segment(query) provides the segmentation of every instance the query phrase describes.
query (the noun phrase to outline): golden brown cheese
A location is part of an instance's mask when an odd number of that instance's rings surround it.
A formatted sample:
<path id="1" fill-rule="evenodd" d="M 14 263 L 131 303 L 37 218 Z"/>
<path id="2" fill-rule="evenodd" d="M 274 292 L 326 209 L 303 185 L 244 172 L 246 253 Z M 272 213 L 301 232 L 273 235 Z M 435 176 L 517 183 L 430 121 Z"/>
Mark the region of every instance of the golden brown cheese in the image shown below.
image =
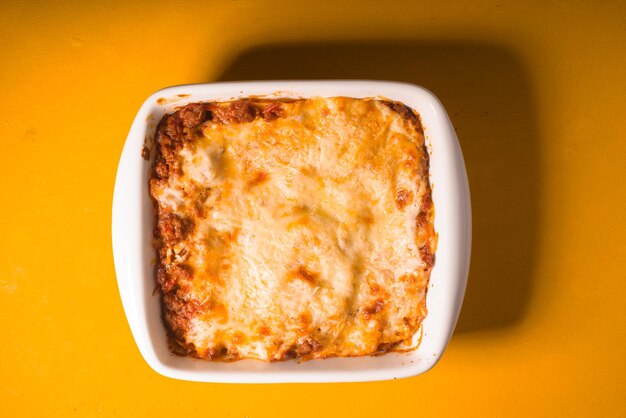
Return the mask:
<path id="1" fill-rule="evenodd" d="M 156 278 L 162 295 L 163 317 L 174 353 L 225 361 L 250 358 L 268 361 L 366 355 L 413 348 L 415 336 L 426 314 L 426 294 L 436 246 L 430 185 L 428 180 L 429 158 L 419 117 L 402 103 L 339 97 L 280 101 L 264 100 L 190 104 L 163 118 L 157 130 L 157 155 L 149 188 L 156 207 L 155 245 L 158 257 Z"/>

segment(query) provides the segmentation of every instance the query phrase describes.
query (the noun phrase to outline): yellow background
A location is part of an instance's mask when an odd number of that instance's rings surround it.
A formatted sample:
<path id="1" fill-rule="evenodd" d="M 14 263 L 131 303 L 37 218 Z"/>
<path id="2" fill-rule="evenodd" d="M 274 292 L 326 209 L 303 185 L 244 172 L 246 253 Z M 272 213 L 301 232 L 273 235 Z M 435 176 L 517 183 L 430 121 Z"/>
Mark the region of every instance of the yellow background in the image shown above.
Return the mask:
<path id="1" fill-rule="evenodd" d="M 2 187 L 0 198 L 0 416 L 112 416 L 294 417 L 352 416 L 626 416 L 626 253 L 625 249 L 626 177 L 626 8 L 623 2 L 541 1 L 505 2 L 393 1 L 174 1 L 164 2 L 68 2 L 6 3 L 0 5 L 0 148 Z M 154 373 L 142 359 L 131 336 L 118 295 L 111 250 L 111 203 L 117 163 L 130 123 L 143 100 L 156 89 L 175 84 L 272 77 L 315 78 L 341 77 L 395 79 L 417 83 L 434 90 L 448 109 L 465 152 L 473 197 L 475 241 L 468 293 L 457 331 L 442 361 L 426 375 L 397 381 L 353 384 L 287 385 L 222 385 L 174 381 Z"/>

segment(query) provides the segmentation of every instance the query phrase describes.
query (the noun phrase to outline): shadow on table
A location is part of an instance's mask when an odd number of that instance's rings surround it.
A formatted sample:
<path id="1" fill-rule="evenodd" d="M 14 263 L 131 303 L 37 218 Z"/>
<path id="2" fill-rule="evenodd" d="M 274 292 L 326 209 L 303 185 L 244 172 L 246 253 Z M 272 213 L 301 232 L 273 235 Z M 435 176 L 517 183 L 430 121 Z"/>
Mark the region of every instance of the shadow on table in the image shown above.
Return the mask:
<path id="1" fill-rule="evenodd" d="M 532 296 L 538 242 L 541 175 L 539 139 L 531 86 L 522 61 L 513 51 L 492 44 L 457 42 L 356 42 L 352 43 L 317 43 L 265 45 L 245 51 L 231 62 L 219 77 L 218 81 L 278 79 L 373 79 L 405 81 L 424 86 L 436 94 L 444 104 L 457 131 L 466 162 L 470 183 L 473 213 L 473 248 L 470 277 L 464 304 L 457 328 L 457 333 L 511 327 L 522 320 Z"/>

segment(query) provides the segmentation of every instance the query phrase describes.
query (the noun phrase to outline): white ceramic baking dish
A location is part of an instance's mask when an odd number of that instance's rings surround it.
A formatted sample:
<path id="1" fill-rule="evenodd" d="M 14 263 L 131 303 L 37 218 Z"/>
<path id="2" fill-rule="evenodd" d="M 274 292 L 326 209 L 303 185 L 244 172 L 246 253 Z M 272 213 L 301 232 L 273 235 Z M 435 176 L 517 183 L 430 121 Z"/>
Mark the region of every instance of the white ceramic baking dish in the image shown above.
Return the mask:
<path id="1" fill-rule="evenodd" d="M 139 109 L 129 133 L 119 162 L 113 199 L 112 238 L 116 274 L 122 302 L 133 336 L 144 359 L 158 373 L 173 378 L 193 381 L 247 383 L 368 381 L 401 378 L 420 374 L 432 368 L 440 358 L 453 332 L 461 306 L 468 276 L 471 242 L 471 213 L 468 183 L 463 158 L 454 130 L 443 106 L 433 94 L 421 87 L 403 83 L 379 81 L 337 80 L 333 81 L 274 81 L 218 83 L 176 86 L 160 90 L 149 97 Z M 430 156 L 430 170 L 435 211 L 435 228 L 439 238 L 427 299 L 428 314 L 423 324 L 423 337 L 418 349 L 408 353 L 388 353 L 384 355 L 316 360 L 300 363 L 293 361 L 268 363 L 249 359 L 232 363 L 217 363 L 172 355 L 168 348 L 164 326 L 161 321 L 159 296 L 152 295 L 155 285 L 153 269 L 154 252 L 152 247 L 153 211 L 147 188 L 150 164 L 141 157 L 145 139 L 153 136 L 156 124 L 163 114 L 189 102 L 229 100 L 249 96 L 288 97 L 343 96 L 359 98 L 380 97 L 402 102 L 419 112 L 423 123 Z"/>

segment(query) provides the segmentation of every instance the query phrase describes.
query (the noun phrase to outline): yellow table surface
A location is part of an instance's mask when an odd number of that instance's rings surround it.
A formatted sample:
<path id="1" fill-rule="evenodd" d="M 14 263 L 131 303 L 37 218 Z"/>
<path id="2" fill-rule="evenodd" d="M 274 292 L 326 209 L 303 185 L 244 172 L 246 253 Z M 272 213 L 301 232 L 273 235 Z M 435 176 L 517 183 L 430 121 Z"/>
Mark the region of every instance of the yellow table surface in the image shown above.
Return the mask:
<path id="1" fill-rule="evenodd" d="M 387 416 L 626 416 L 626 244 L 626 163 L 626 7 L 623 2 L 559 1 L 488 2 L 294 1 L 286 2 L 255 1 L 183 2 L 3 2 L 0 6 L 0 119 L 3 192 L 0 196 L 0 416 L 346 417 Z M 348 384 L 262 385 L 207 384 L 176 381 L 160 376 L 145 364 L 132 338 L 118 294 L 111 249 L 111 205 L 117 162 L 130 125 L 142 101 L 157 89 L 175 84 L 263 78 L 365 78 L 403 80 L 426 86 L 442 99 L 458 132 L 467 163 L 474 209 L 474 251 L 467 295 L 457 330 L 441 362 L 427 374 L 397 381 Z"/>

